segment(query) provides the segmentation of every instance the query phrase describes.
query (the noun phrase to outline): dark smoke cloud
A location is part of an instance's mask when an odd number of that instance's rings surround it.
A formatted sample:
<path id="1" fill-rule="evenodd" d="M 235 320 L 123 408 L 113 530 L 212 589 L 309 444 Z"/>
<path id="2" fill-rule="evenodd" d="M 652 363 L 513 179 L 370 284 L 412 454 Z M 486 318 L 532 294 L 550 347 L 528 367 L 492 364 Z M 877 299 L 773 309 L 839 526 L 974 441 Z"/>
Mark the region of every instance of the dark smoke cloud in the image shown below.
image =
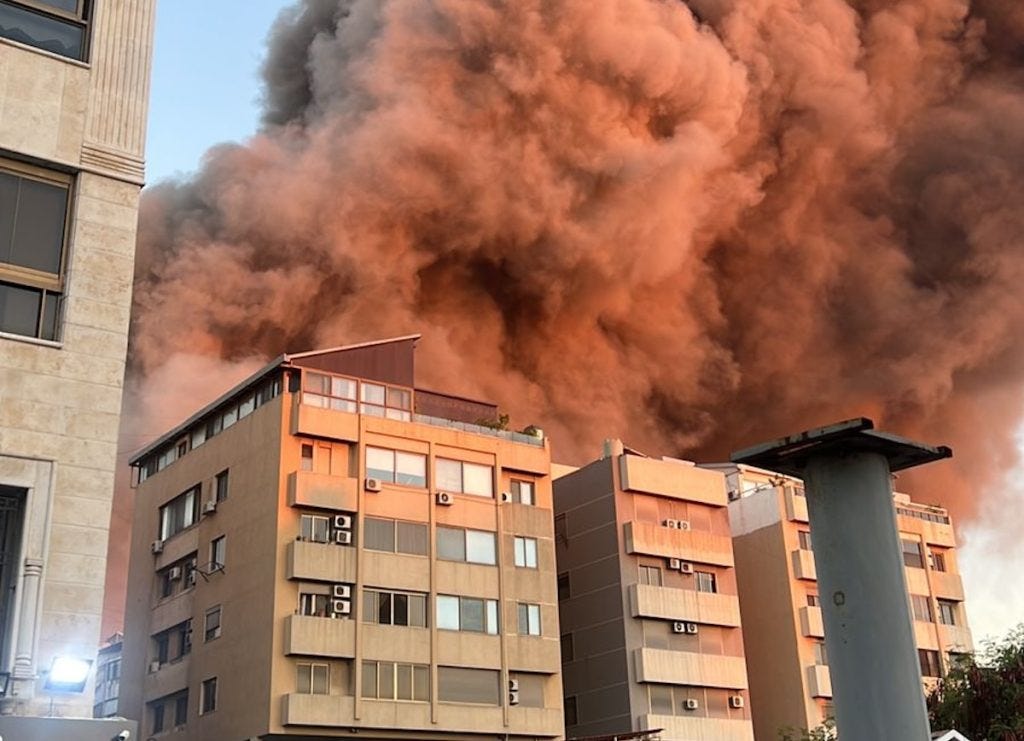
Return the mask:
<path id="1" fill-rule="evenodd" d="M 956 446 L 958 461 L 935 467 L 943 482 L 930 496 L 971 515 L 969 491 L 993 480 L 993 472 L 1016 459 L 1012 433 L 1021 413 L 1024 200 L 1024 11 L 1015 0 L 695 0 L 689 5 L 669 0 L 309 0 L 282 14 L 269 40 L 263 131 L 246 145 L 215 148 L 194 178 L 148 188 L 142 208 L 131 368 L 139 397 L 135 434 L 160 432 L 149 409 L 154 391 L 195 356 L 241 366 L 281 353 L 420 330 L 425 385 L 493 398 L 519 422 L 545 425 L 559 459 L 585 460 L 609 434 L 651 451 L 718 459 L 736 447 L 839 418 L 867 414 L 897 432 Z M 183 394 L 178 415 L 201 401 Z M 228 385 L 213 376 L 206 395 Z"/>

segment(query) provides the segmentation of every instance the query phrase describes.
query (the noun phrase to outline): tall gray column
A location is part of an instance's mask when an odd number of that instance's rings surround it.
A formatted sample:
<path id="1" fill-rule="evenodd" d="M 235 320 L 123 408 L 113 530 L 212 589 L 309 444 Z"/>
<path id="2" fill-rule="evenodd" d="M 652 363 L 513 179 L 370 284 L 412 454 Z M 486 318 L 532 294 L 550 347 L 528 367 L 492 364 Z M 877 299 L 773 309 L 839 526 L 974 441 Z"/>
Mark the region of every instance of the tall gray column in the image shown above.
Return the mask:
<path id="1" fill-rule="evenodd" d="M 12 674 L 15 679 L 35 679 L 35 669 L 33 656 L 35 641 L 36 621 L 43 562 L 37 559 L 25 558 L 21 589 L 22 588 L 15 658 Z"/>

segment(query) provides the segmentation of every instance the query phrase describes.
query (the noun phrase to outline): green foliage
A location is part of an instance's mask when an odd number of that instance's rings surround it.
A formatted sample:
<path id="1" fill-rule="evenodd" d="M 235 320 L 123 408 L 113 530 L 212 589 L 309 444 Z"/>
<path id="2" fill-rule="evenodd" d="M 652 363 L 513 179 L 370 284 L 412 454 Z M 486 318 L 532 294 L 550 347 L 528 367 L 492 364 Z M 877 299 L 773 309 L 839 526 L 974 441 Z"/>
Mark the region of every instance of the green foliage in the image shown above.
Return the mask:
<path id="1" fill-rule="evenodd" d="M 497 430 L 508 430 L 509 428 L 510 416 L 504 412 L 498 415 L 497 419 L 478 419 L 476 422 L 477 425 Z"/>
<path id="2" fill-rule="evenodd" d="M 1024 741 L 1024 624 L 1018 626 L 1001 640 L 985 642 L 979 655 L 963 657 L 939 683 L 927 699 L 931 725 L 934 730 L 956 729 L 973 741 Z"/>
<path id="3" fill-rule="evenodd" d="M 827 719 L 823 724 L 812 729 L 789 729 L 780 731 L 780 741 L 835 741 L 838 737 L 833 719 Z"/>

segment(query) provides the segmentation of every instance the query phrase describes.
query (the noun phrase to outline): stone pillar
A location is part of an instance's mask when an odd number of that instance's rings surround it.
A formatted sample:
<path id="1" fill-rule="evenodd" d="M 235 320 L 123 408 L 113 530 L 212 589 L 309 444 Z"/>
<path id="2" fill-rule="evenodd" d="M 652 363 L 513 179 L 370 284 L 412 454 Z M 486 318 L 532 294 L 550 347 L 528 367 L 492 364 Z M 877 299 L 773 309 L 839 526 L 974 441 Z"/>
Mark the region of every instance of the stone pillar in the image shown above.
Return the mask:
<path id="1" fill-rule="evenodd" d="M 25 558 L 22 582 L 22 591 L 16 643 L 16 650 L 12 678 L 20 680 L 34 680 L 36 671 L 33 653 L 36 635 L 36 618 L 40 591 L 43 563 L 41 559 Z"/>

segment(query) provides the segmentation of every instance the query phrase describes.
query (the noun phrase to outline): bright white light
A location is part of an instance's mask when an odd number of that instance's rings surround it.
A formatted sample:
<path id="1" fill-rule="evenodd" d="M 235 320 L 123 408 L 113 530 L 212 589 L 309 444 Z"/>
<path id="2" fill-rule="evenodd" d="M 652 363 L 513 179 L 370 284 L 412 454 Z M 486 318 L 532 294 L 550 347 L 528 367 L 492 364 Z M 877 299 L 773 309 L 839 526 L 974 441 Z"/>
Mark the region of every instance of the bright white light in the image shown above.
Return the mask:
<path id="1" fill-rule="evenodd" d="M 74 691 L 81 691 L 85 684 L 93 661 L 65 656 L 58 656 L 53 660 L 46 684 L 52 688 L 66 689 Z"/>

